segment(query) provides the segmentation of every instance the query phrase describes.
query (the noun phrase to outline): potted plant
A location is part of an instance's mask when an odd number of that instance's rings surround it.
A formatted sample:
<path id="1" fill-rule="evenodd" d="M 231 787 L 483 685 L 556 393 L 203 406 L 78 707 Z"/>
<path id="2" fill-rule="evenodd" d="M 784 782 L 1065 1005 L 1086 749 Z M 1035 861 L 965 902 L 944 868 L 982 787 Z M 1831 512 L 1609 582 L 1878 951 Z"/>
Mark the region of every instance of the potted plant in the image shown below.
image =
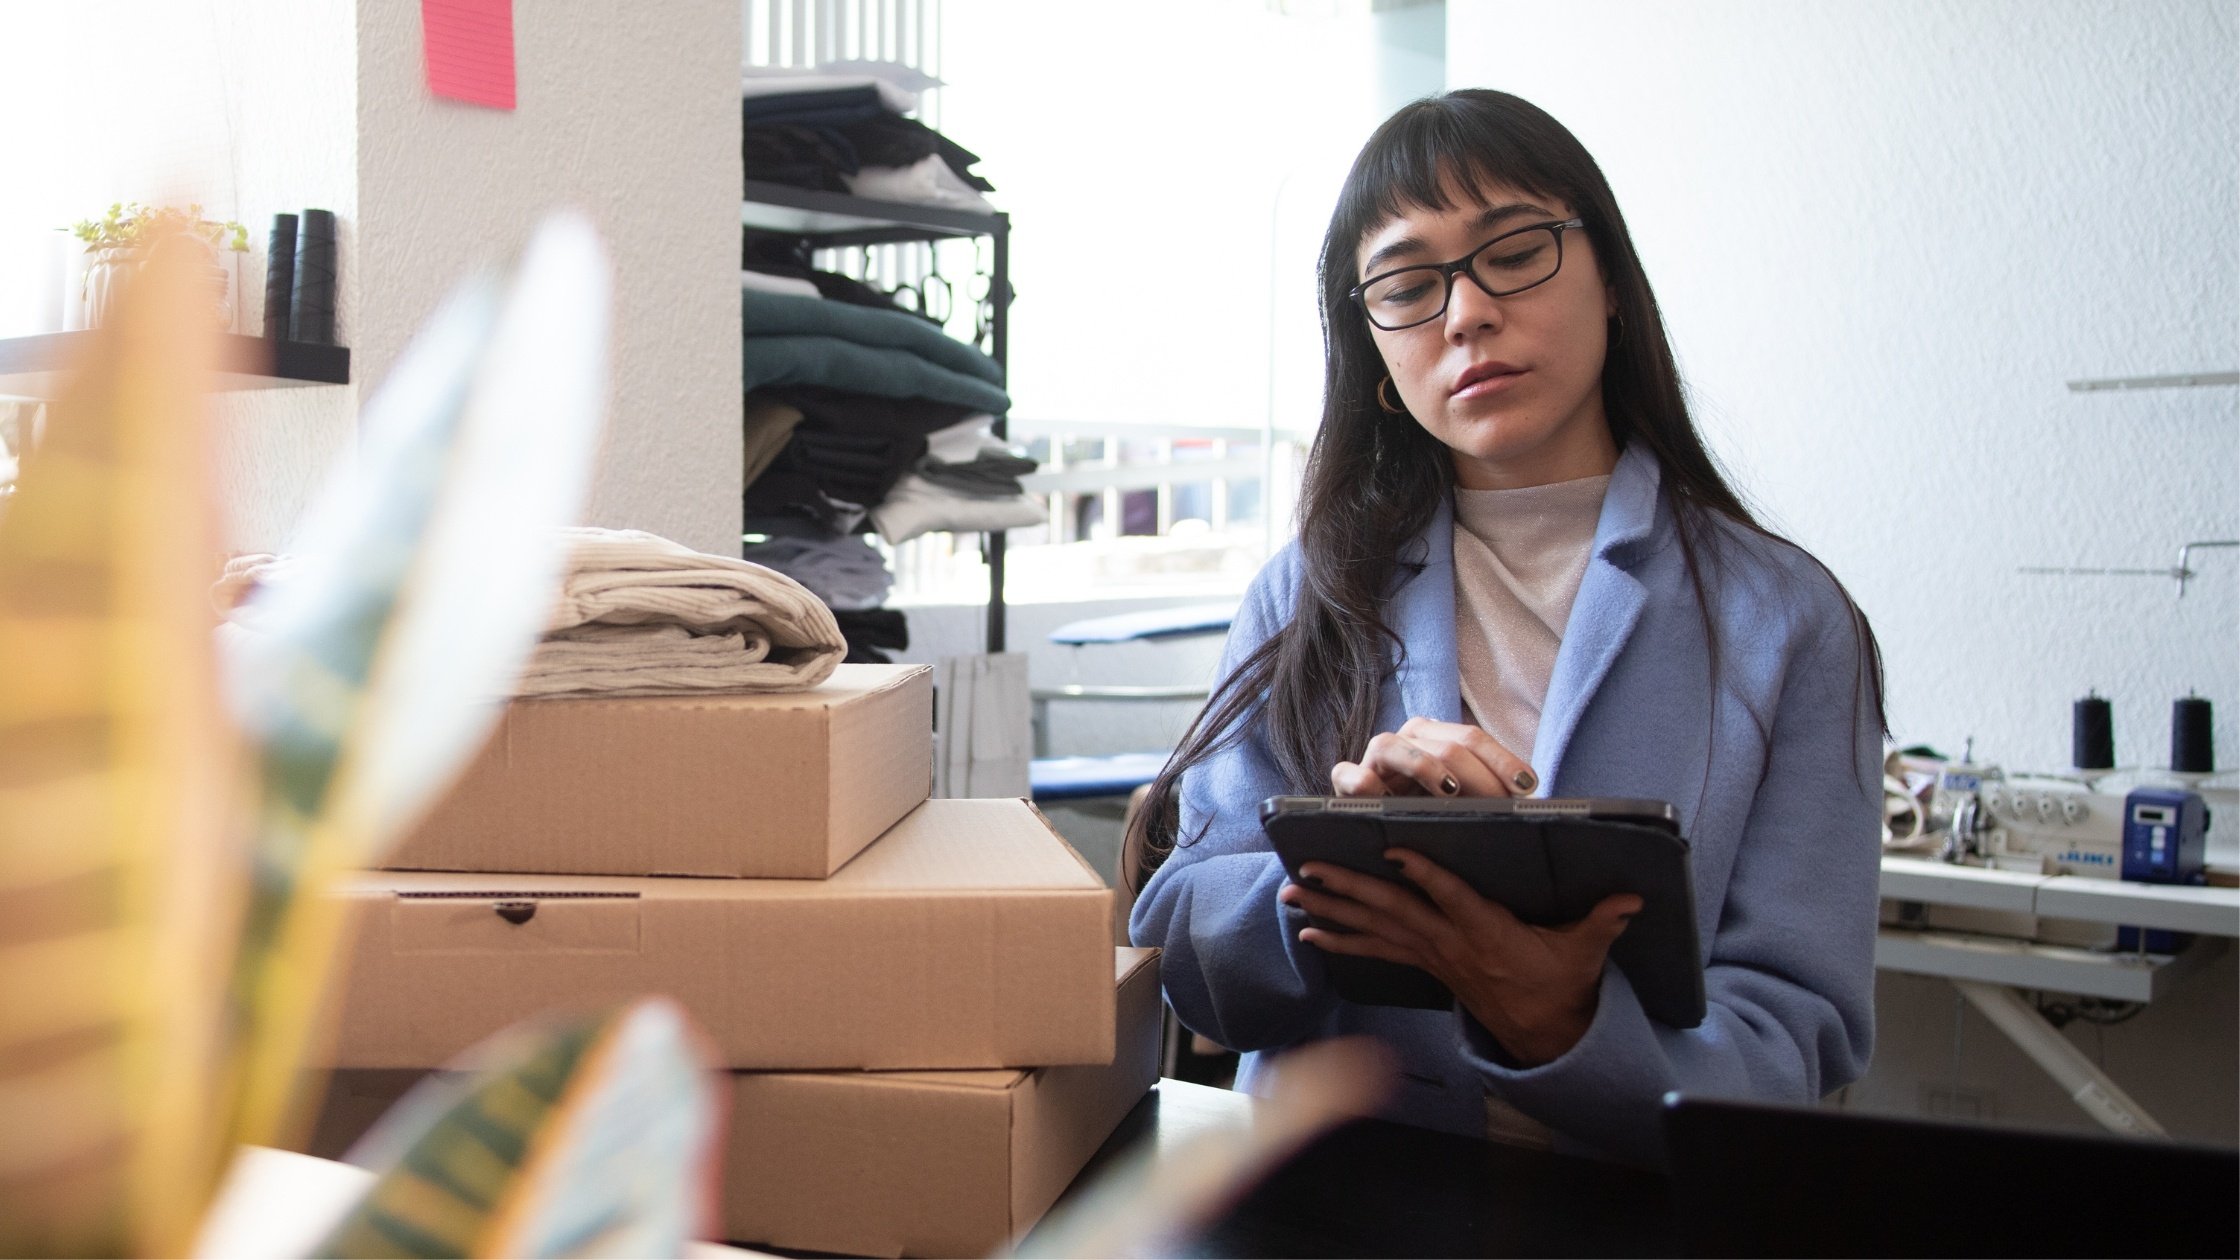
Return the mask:
<path id="1" fill-rule="evenodd" d="M 200 205 L 147 207 L 134 202 L 112 204 L 103 218 L 82 220 L 67 230 L 84 243 L 89 260 L 81 283 L 86 327 L 99 328 L 130 275 L 158 249 L 193 249 L 208 263 L 213 290 L 212 319 L 220 328 L 231 327 L 233 314 L 228 269 L 219 264 L 221 250 L 244 254 L 248 249 L 246 229 L 238 222 L 205 219 Z"/>

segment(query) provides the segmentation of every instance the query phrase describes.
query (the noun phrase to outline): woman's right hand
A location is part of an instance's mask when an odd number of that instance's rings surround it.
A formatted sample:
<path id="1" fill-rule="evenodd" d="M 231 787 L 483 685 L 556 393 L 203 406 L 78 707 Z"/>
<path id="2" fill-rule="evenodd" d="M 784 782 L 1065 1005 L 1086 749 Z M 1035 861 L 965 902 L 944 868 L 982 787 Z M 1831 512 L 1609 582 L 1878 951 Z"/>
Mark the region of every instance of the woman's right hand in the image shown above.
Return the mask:
<path id="1" fill-rule="evenodd" d="M 1331 771 L 1332 790 L 1339 796 L 1431 795 L 1436 796 L 1522 796 L 1531 793 L 1539 783 L 1528 763 L 1476 725 L 1411 718 L 1397 732 L 1380 733 L 1370 741 L 1360 762 L 1339 762 Z"/>

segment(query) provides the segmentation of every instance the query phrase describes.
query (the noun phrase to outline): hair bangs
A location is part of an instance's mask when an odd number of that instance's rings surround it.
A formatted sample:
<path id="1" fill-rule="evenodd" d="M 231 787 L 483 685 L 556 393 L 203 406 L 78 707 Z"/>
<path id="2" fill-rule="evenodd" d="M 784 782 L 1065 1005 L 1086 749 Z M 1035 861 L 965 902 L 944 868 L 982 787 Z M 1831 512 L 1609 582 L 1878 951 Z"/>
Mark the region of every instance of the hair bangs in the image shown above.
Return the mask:
<path id="1" fill-rule="evenodd" d="M 1521 137 L 1482 110 L 1465 111 L 1451 98 L 1430 98 L 1399 112 L 1373 135 L 1350 172 L 1335 217 L 1354 247 L 1371 231 L 1413 209 L 1437 213 L 1454 209 L 1458 194 L 1489 202 L 1491 190 L 1502 186 L 1532 196 L 1572 201 L 1549 171 L 1538 169 Z"/>

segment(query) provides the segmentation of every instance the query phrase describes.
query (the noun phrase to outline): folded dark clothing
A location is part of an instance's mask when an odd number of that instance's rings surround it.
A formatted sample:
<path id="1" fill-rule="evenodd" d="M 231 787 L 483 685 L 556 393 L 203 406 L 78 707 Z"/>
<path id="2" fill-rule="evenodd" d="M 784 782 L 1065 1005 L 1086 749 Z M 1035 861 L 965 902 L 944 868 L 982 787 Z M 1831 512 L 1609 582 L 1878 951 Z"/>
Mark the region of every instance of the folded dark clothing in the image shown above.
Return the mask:
<path id="1" fill-rule="evenodd" d="M 975 497 L 992 498 L 1009 498 L 1022 493 L 1021 477 L 1036 470 L 1040 466 L 1034 460 L 997 453 L 964 463 L 943 463 L 931 460 L 922 460 L 915 470 L 927 480 L 944 488 Z"/>
<path id="2" fill-rule="evenodd" d="M 894 658 L 875 646 L 850 639 L 843 633 L 843 638 L 846 645 L 845 654 L 841 663 L 858 664 L 891 664 Z"/>
<path id="3" fill-rule="evenodd" d="M 858 501 L 840 500 L 823 492 L 814 476 L 796 469 L 783 468 L 773 465 L 748 486 L 743 495 L 743 516 L 787 516 L 807 519 L 834 536 L 852 533 L 864 523 L 866 506 Z"/>
<path id="4" fill-rule="evenodd" d="M 1004 381 L 1003 367 L 976 347 L 950 337 L 926 320 L 911 318 L 898 311 L 882 311 L 810 297 L 742 289 L 742 333 L 748 336 L 806 334 L 835 337 L 862 345 L 903 350 L 950 371 L 964 373 L 998 385 Z"/>
<path id="5" fill-rule="evenodd" d="M 891 113 L 880 106 L 792 106 L 773 112 L 750 112 L 762 101 L 825 95 L 818 93 L 749 99 L 742 134 L 742 156 L 746 178 L 842 192 L 849 191 L 841 176 L 855 174 L 865 167 L 908 167 L 936 155 L 967 185 L 982 192 L 994 191 L 991 183 L 972 171 L 979 157 L 918 120 Z"/>
<path id="6" fill-rule="evenodd" d="M 823 298 L 884 310 L 895 310 L 925 318 L 920 312 L 899 305 L 892 296 L 848 276 L 816 269 L 809 261 L 809 252 L 800 238 L 748 228 L 742 233 L 742 267 L 768 274 L 803 279 L 815 285 Z"/>
<path id="7" fill-rule="evenodd" d="M 864 435 L 851 441 L 833 441 L 838 435 L 796 431 L 772 468 L 808 476 L 819 492 L 830 498 L 868 505 L 883 500 L 899 478 L 924 455 L 924 439 L 898 435 Z"/>
<path id="8" fill-rule="evenodd" d="M 951 426 L 983 410 L 969 405 L 937 401 L 919 397 L 891 398 L 820 386 L 799 385 L 776 388 L 766 392 L 804 412 L 804 429 L 811 431 L 902 434 L 919 438 Z"/>
<path id="9" fill-rule="evenodd" d="M 1003 389 L 980 376 L 959 372 L 903 349 L 866 345 L 832 336 L 810 334 L 760 335 L 742 337 L 742 387 L 748 391 L 809 386 L 849 390 L 896 399 L 933 399 L 993 414 L 1007 412 L 1011 401 Z"/>
<path id="10" fill-rule="evenodd" d="M 748 125 L 773 122 L 809 122 L 820 125 L 860 120 L 890 113 L 875 87 L 864 85 L 744 96 L 742 102 L 742 119 Z"/>
<path id="11" fill-rule="evenodd" d="M 866 641 L 880 647 L 901 650 L 907 649 L 910 643 L 906 617 L 902 610 L 886 608 L 840 611 L 834 615 L 844 632 L 852 629 L 860 633 Z"/>
<path id="12" fill-rule="evenodd" d="M 841 132 L 833 128 L 791 124 L 770 124 L 745 128 L 742 137 L 742 159 L 745 178 L 827 191 L 849 192 L 843 176 L 856 173 L 863 165 L 856 149 Z"/>
<path id="13" fill-rule="evenodd" d="M 845 663 L 890 663 L 888 652 L 908 649 L 909 639 L 906 618 L 900 610 L 884 608 L 837 611 L 833 615 L 849 648 Z"/>
<path id="14" fill-rule="evenodd" d="M 970 170 L 981 159 L 939 132 L 914 119 L 891 114 L 835 125 L 855 152 L 862 167 L 908 167 L 938 153 L 946 165 L 971 187 L 983 192 L 993 191 L 993 185 Z"/>

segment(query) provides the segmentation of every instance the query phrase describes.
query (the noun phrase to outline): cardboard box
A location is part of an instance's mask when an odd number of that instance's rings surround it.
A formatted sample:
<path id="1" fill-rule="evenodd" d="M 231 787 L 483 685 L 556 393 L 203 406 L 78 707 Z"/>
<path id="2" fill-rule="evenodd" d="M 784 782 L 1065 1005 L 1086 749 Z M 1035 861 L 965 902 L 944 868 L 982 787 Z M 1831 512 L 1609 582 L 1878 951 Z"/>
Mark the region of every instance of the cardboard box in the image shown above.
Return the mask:
<path id="1" fill-rule="evenodd" d="M 807 691 L 674 697 L 533 699 L 511 702 L 497 730 L 449 794 L 385 862 L 392 869 L 621 875 L 688 875 L 745 878 L 825 878 L 927 797 L 932 783 L 932 673 L 924 666 L 841 665 L 822 686 Z"/>
<path id="2" fill-rule="evenodd" d="M 1110 1062 L 1115 1044 L 1110 980 L 1112 892 L 1031 806 L 1018 800 L 935 800 L 924 803 L 829 880 L 716 880 L 384 871 L 355 874 L 339 884 L 357 919 L 331 1062 L 348 1067 L 437 1068 L 485 1036 L 549 1008 L 665 992 L 680 1001 L 710 1033 L 729 1067 L 760 1069 L 986 1068 Z"/>
<path id="3" fill-rule="evenodd" d="M 1034 1225 L 1156 1080 L 1162 1005 L 1156 950 L 1116 950 L 1118 1051 L 1111 1065 L 1000 1071 L 733 1074 L 725 1163 L 721 1231 L 730 1238 L 795 1250 L 870 1256 L 987 1256 Z M 311 1150 L 336 1158 L 423 1074 L 351 1070 L 333 1076 Z"/>
<path id="4" fill-rule="evenodd" d="M 812 1250 L 868 1256 L 987 1256 L 1034 1225 L 1157 1079 L 1162 1003 L 1156 950 L 1122 948 L 1116 952 L 1118 1051 L 1111 1065 L 994 1072 L 830 1073 L 735 1074 L 726 1153 L 722 1222 L 724 1237 L 789 1250 Z"/>

